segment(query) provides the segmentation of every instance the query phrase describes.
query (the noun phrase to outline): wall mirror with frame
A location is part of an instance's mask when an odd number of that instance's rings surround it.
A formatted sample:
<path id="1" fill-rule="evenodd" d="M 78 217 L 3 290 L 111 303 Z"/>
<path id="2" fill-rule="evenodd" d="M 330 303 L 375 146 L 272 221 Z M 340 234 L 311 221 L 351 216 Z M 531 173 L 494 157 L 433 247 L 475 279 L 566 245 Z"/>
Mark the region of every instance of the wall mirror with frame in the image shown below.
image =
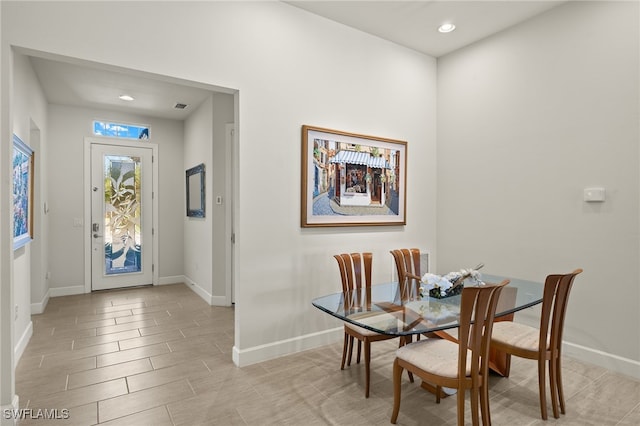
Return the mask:
<path id="1" fill-rule="evenodd" d="M 186 212 L 188 217 L 205 217 L 205 166 L 203 163 L 187 170 L 186 171 Z"/>

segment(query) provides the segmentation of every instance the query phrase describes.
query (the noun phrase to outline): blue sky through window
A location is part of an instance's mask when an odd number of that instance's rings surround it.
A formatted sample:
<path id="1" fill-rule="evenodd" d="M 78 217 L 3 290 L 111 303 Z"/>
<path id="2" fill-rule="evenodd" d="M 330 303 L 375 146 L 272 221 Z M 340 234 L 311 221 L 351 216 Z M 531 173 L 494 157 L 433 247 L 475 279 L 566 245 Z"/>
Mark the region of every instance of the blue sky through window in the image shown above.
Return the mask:
<path id="1" fill-rule="evenodd" d="M 95 135 L 131 139 L 149 139 L 149 126 L 115 123 L 95 120 L 93 124 L 93 131 Z"/>

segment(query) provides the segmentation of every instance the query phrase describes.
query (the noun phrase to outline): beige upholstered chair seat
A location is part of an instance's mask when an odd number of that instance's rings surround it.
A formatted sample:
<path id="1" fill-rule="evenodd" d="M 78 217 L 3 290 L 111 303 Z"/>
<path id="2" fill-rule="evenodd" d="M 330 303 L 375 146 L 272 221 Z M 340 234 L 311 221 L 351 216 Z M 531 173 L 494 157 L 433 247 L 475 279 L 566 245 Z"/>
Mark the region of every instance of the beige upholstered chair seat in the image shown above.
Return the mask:
<path id="1" fill-rule="evenodd" d="M 525 350 L 534 351 L 539 351 L 539 338 L 540 330 L 523 324 L 507 321 L 494 323 L 492 336 L 492 340 L 495 342 L 518 347 Z"/>
<path id="2" fill-rule="evenodd" d="M 410 363 L 420 369 L 440 376 L 454 378 L 458 378 L 458 355 L 459 349 L 458 344 L 445 339 L 429 338 L 429 339 L 418 341 L 402 347 L 396 351 L 396 357 Z M 467 351 L 466 376 L 471 374 L 471 351 Z"/>

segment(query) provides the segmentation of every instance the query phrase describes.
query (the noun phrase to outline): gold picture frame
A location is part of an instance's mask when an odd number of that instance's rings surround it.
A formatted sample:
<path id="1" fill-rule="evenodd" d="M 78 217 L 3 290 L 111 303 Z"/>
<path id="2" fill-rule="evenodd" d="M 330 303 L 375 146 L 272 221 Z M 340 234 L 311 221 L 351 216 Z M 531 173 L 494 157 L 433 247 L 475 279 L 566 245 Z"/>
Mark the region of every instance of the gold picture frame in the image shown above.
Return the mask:
<path id="1" fill-rule="evenodd" d="M 397 226 L 406 225 L 406 187 L 407 141 L 365 135 L 306 125 L 302 125 L 301 227 L 388 226 Z"/>

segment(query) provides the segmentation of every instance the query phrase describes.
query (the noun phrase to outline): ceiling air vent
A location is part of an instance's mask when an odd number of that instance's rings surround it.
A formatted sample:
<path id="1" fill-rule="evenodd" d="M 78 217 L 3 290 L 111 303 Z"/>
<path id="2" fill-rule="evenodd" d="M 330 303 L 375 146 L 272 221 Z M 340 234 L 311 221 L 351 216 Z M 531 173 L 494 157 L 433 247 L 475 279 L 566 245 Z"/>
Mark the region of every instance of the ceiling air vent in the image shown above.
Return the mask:
<path id="1" fill-rule="evenodd" d="M 186 108 L 189 105 L 182 103 L 176 103 L 174 107 L 176 109 L 181 109 L 181 110 Z"/>

